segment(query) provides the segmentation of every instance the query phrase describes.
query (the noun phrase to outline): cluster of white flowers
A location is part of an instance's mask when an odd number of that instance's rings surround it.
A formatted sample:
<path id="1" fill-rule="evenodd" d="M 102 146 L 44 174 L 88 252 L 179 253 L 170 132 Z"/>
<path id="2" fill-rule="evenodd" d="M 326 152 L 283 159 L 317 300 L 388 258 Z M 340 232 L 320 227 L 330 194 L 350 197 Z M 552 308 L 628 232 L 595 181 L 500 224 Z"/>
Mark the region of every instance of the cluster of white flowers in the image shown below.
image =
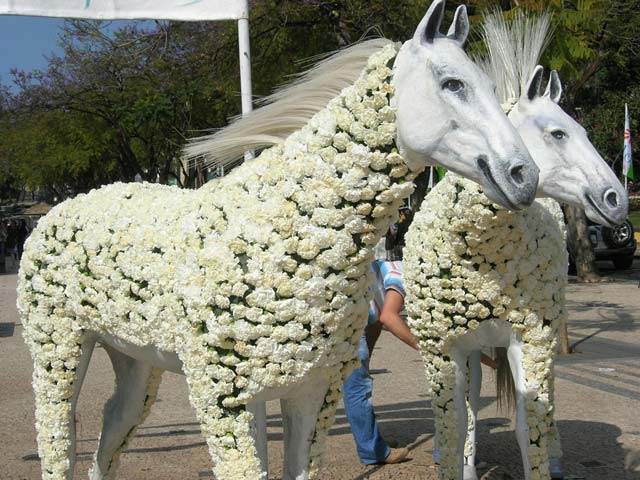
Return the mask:
<path id="1" fill-rule="evenodd" d="M 82 195 L 57 207 L 43 219 L 27 243 L 19 280 L 19 306 L 25 325 L 25 336 L 35 362 L 34 385 L 38 401 L 37 421 L 45 478 L 62 479 L 69 440 L 65 414 L 53 410 L 67 410 L 84 331 L 107 333 L 137 345 L 148 345 L 179 354 L 190 389 L 190 400 L 198 414 L 215 463 L 214 472 L 218 479 L 262 478 L 249 430 L 250 415 L 244 406 L 263 389 L 294 384 L 314 370 L 322 369 L 332 382 L 320 415 L 312 452 L 312 476 L 317 476 L 318 463 L 344 380 L 355 364 L 357 345 L 367 319 L 367 289 L 373 248 L 392 222 L 403 199 L 411 193 L 416 172 L 410 172 L 395 147 L 395 113 L 388 103 L 393 93 L 391 65 L 398 47 L 390 44 L 372 56 L 360 78 L 323 109 L 304 128 L 225 177 L 193 192 L 152 184 L 116 184 Z"/>
<path id="2" fill-rule="evenodd" d="M 535 479 L 548 477 L 548 454 L 558 459 L 561 452 L 547 452 L 547 441 L 552 419 L 552 365 L 558 329 L 565 313 L 564 293 L 566 282 L 567 255 L 564 239 L 564 223 L 559 205 L 551 200 L 536 202 L 528 209 L 514 212 L 503 209 L 491 202 L 477 184 L 450 173 L 427 196 L 406 237 L 407 245 L 404 258 L 404 276 L 409 326 L 418 340 L 426 368 L 428 381 L 434 395 L 433 401 L 440 452 L 440 479 L 457 478 L 455 415 L 453 405 L 455 369 L 450 357 L 452 343 L 468 331 L 476 329 L 483 320 L 495 318 L 511 322 L 513 330 L 519 334 L 523 343 L 527 411 L 531 420 L 529 454 Z"/>

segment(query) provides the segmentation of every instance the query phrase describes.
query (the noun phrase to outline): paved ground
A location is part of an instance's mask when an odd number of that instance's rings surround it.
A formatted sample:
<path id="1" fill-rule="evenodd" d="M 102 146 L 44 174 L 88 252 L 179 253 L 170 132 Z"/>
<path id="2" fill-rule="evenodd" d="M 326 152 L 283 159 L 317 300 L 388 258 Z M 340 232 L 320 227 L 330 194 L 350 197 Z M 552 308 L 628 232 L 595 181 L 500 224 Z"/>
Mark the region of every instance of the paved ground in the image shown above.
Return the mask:
<path id="1" fill-rule="evenodd" d="M 558 359 L 557 369 L 557 418 L 564 445 L 567 479 L 604 480 L 640 479 L 640 259 L 633 270 L 623 275 L 604 270 L 613 277 L 611 282 L 592 285 L 569 285 L 569 295 L 571 339 L 578 353 Z M 389 335 L 384 333 L 371 361 L 375 380 L 375 402 L 383 434 L 389 439 L 411 448 L 411 460 L 398 466 L 364 467 L 358 463 L 348 425 L 341 409 L 330 437 L 327 465 L 322 479 L 436 479 L 432 457 L 433 417 L 424 383 L 422 366 L 418 356 Z M 135 480 L 165 480 L 211 478 L 208 456 L 193 412 L 188 404 L 184 379 L 177 375 L 165 373 L 159 399 L 146 423 L 139 430 L 122 462 L 119 478 Z M 39 478 L 39 462 L 36 454 L 30 360 L 21 338 L 22 329 L 15 311 L 15 275 L 0 275 L 0 480 L 30 480 Z M 522 479 L 511 414 L 498 411 L 493 399 L 492 373 L 485 370 L 479 433 L 479 456 L 485 463 L 482 479 Z M 105 351 L 97 348 L 81 395 L 78 413 L 78 453 L 77 478 L 85 478 L 99 434 L 102 406 L 112 392 L 113 378 Z M 277 403 L 269 404 L 269 429 L 271 478 L 279 478 L 282 470 L 281 423 Z"/>

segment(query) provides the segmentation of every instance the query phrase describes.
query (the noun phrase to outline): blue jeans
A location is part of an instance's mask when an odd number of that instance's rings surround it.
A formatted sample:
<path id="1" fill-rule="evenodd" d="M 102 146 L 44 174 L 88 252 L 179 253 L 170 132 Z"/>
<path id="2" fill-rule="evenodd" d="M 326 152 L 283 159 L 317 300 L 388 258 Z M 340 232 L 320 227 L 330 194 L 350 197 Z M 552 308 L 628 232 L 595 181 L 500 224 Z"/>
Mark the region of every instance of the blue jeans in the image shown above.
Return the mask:
<path id="1" fill-rule="evenodd" d="M 358 455 L 362 463 L 366 465 L 380 463 L 386 459 L 390 452 L 390 448 L 381 436 L 377 425 L 372 403 L 372 379 L 369 373 L 369 360 L 370 356 L 364 334 L 360 341 L 358 356 L 360 360 L 360 367 L 353 371 L 344 384 L 344 402 L 346 414 L 353 433 Z"/>

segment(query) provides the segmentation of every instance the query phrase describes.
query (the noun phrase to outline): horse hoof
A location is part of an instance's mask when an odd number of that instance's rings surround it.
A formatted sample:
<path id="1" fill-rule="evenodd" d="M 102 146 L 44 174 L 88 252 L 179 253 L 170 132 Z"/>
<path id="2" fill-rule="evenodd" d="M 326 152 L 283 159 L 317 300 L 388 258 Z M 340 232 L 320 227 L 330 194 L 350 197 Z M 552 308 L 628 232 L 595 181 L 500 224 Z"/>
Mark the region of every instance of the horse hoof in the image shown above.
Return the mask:
<path id="1" fill-rule="evenodd" d="M 549 471 L 551 480 L 563 480 L 564 477 L 561 459 L 557 459 L 551 458 L 549 461 Z"/>
<path id="2" fill-rule="evenodd" d="M 464 465 L 463 472 L 463 480 L 478 480 L 478 479 L 475 466 L 468 465 Z"/>

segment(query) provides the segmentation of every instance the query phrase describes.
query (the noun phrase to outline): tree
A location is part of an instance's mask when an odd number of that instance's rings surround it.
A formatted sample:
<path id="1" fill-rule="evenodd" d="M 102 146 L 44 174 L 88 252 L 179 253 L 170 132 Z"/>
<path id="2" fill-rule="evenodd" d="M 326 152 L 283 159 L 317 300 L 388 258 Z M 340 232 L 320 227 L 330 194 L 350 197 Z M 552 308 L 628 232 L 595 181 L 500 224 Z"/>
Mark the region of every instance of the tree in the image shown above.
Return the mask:
<path id="1" fill-rule="evenodd" d="M 9 97 L 9 108 L 0 118 L 15 136 L 34 144 L 14 150 L 12 171 L 16 172 L 21 182 L 35 188 L 36 184 L 59 177 L 27 175 L 29 161 L 33 170 L 41 167 L 28 152 L 35 152 L 37 142 L 29 131 L 60 140 L 73 161 L 82 157 L 88 169 L 87 150 L 107 166 L 108 175 L 97 174 L 92 177 L 77 178 L 62 169 L 64 162 L 58 162 L 56 172 L 65 172 L 66 185 L 39 185 L 50 190 L 63 190 L 69 194 L 97 186 L 102 182 L 116 180 L 131 181 L 138 175 L 148 181 L 166 182 L 170 177 L 180 178 L 180 152 L 187 138 L 204 129 L 224 126 L 229 117 L 239 112 L 237 38 L 234 23 L 204 22 L 193 23 L 167 22 L 132 23 L 116 31 L 111 30 L 108 23 L 72 20 L 66 22 L 59 38 L 63 54 L 52 58 L 44 72 L 16 72 L 14 78 L 18 91 Z M 392 38 L 407 39 L 428 6 L 430 0 L 409 0 L 390 3 L 382 1 L 285 1 L 264 0 L 252 2 L 252 41 L 254 90 L 258 96 L 269 93 L 275 86 L 308 66 L 299 60 L 338 48 L 375 31 Z M 76 136 L 43 129 L 67 126 L 44 120 L 54 118 L 64 123 L 69 118 L 87 121 L 87 128 L 100 128 L 100 138 L 84 137 L 82 142 L 67 141 Z M 28 119 L 37 113 L 38 125 Z M 72 129 L 77 135 L 79 126 L 75 124 Z"/>

